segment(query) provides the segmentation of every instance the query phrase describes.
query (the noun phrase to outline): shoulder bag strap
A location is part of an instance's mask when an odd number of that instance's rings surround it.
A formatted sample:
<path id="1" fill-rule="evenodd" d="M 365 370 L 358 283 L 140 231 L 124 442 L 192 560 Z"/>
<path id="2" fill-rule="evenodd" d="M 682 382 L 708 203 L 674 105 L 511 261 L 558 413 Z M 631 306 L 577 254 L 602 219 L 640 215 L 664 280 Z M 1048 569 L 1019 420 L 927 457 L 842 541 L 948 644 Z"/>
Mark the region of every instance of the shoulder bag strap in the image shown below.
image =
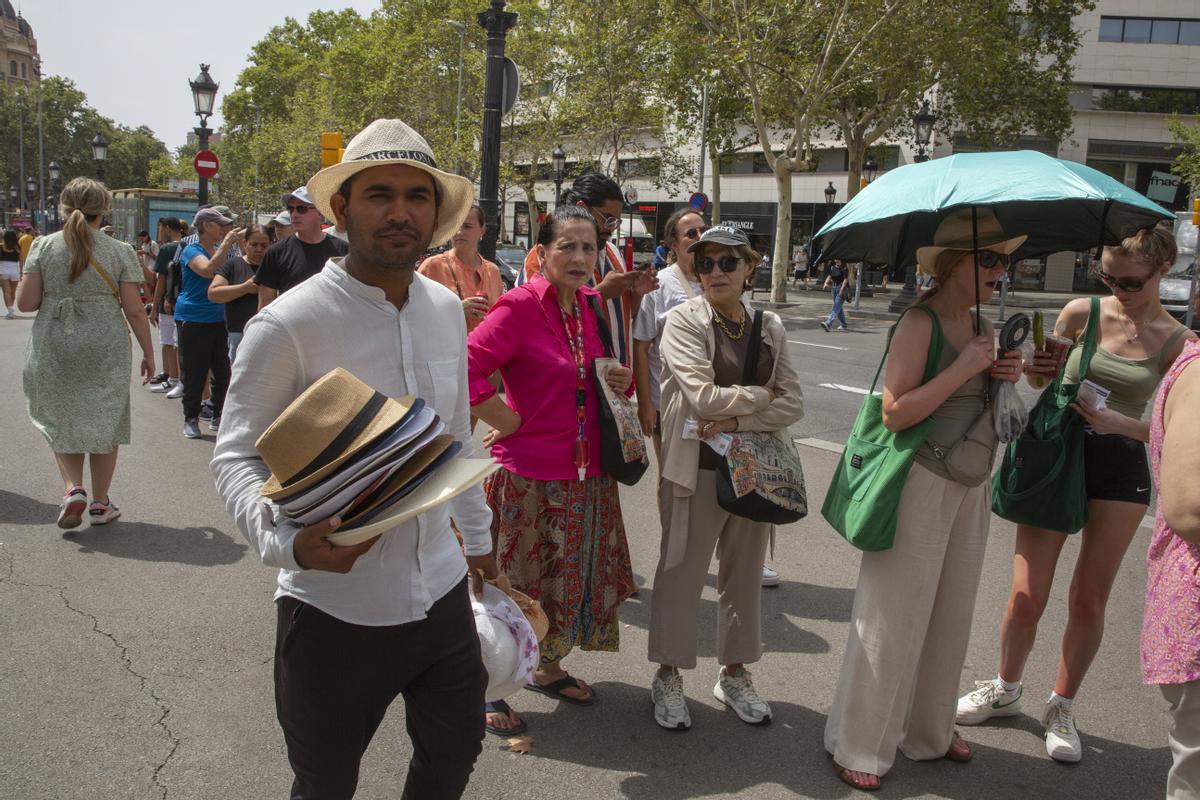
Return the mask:
<path id="1" fill-rule="evenodd" d="M 694 298 L 693 290 L 687 278 L 677 263 L 669 267 L 674 270 L 677 277 L 680 283 L 685 296 L 690 300 Z"/>
<path id="2" fill-rule="evenodd" d="M 901 319 L 909 311 L 915 308 L 920 309 L 928 315 L 932 323 L 932 327 L 925 368 L 921 384 L 927 383 L 936 375 L 943 348 L 943 333 L 936 312 L 924 304 L 917 303 L 908 307 L 901 315 Z M 879 377 L 889 354 L 893 336 L 900 323 L 899 319 L 889 330 L 885 350 L 878 367 L 871 386 L 871 393 L 874 393 Z"/>
<path id="3" fill-rule="evenodd" d="M 604 317 L 602 309 L 596 295 L 588 295 L 588 304 L 592 311 L 596 321 L 599 334 L 605 349 L 606 357 L 615 358 L 613 344 L 610 330 Z"/>
<path id="4" fill-rule="evenodd" d="M 449 272 L 455 286 L 455 290 L 460 300 L 465 299 L 463 295 L 461 287 L 452 263 L 450 261 L 447 253 L 443 252 L 442 255 L 443 261 L 445 266 Z"/>
<path id="5" fill-rule="evenodd" d="M 93 257 L 90 261 L 91 265 L 105 282 L 116 300 L 120 303 L 119 291 L 117 285 L 109 273 L 101 267 Z"/>
<path id="6" fill-rule="evenodd" d="M 1079 370 L 1079 380 L 1080 384 L 1085 379 L 1097 346 L 1099 320 L 1101 312 L 1100 301 L 1099 297 L 1091 297 L 1089 317 L 1085 330 Z"/>
<path id="7" fill-rule="evenodd" d="M 750 339 L 748 343 L 743 370 L 741 385 L 746 386 L 756 385 L 755 381 L 761 344 L 761 336 L 763 317 L 763 310 L 756 310 L 754 314 L 750 332 Z"/>

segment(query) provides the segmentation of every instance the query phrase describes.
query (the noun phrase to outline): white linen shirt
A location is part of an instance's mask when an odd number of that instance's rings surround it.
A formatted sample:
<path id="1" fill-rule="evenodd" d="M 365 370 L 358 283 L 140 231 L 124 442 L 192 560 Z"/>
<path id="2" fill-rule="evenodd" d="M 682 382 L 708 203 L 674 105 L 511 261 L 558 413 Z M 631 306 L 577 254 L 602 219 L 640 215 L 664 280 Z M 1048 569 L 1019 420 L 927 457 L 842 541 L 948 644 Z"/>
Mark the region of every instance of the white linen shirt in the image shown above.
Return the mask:
<path id="1" fill-rule="evenodd" d="M 655 409 L 659 411 L 661 390 L 660 381 L 662 363 L 660 352 L 660 343 L 668 312 L 674 307 L 702 294 L 702 288 L 700 282 L 686 282 L 678 265 L 673 265 L 658 272 L 659 284 L 657 288 L 644 296 L 634 319 L 632 329 L 633 338 L 638 341 L 650 342 L 647 361 L 651 379 L 651 400 Z"/>
<path id="2" fill-rule="evenodd" d="M 430 606 L 464 579 L 467 565 L 449 523 L 453 516 L 470 556 L 491 553 L 491 513 L 480 485 L 379 537 L 346 574 L 300 569 L 294 558 L 291 543 L 300 529 L 258 492 L 270 472 L 255 448 L 255 440 L 302 391 L 335 367 L 342 367 L 376 390 L 391 397 L 413 394 L 430 402 L 455 439 L 463 444 L 460 458 L 472 453 L 467 386 L 466 332 L 461 303 L 451 291 L 415 272 L 403 310 L 388 302 L 382 289 L 365 284 L 350 276 L 335 257 L 317 275 L 284 294 L 248 321 L 236 360 L 212 463 L 217 490 L 249 543 L 258 551 L 264 564 L 280 568 L 276 596 L 292 596 L 348 623 L 376 626 L 394 625 L 424 619 Z"/>

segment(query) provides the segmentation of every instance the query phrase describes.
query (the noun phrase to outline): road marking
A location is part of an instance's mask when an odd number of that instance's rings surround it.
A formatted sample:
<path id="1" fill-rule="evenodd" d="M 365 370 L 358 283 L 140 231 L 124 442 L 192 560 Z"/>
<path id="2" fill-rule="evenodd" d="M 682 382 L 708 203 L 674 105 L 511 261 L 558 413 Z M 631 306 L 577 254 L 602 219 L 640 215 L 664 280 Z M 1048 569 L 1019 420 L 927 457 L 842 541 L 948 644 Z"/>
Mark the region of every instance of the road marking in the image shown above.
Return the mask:
<path id="1" fill-rule="evenodd" d="M 848 348 L 834 346 L 814 343 L 795 340 L 787 340 L 793 344 L 802 345 L 812 347 L 842 351 L 846 351 Z"/>
<path id="2" fill-rule="evenodd" d="M 871 394 L 870 390 L 856 387 L 832 383 L 821 383 L 820 387 L 854 394 L 863 395 Z M 880 394 L 879 392 L 875 392 L 875 394 Z"/>
<path id="3" fill-rule="evenodd" d="M 805 446 L 838 454 L 842 454 L 844 450 L 844 445 L 815 438 L 794 438 L 794 443 Z"/>

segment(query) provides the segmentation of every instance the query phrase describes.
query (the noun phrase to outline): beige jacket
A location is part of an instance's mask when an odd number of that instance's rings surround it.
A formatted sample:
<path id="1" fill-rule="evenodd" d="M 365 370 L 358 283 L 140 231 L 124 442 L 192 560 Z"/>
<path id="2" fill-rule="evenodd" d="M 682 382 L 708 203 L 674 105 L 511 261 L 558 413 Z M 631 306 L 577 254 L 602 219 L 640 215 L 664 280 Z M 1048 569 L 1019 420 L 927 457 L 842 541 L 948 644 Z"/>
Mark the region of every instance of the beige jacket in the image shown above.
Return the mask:
<path id="1" fill-rule="evenodd" d="M 779 316 L 769 311 L 764 312 L 762 336 L 775 355 L 774 368 L 766 386 L 719 387 L 714 384 L 713 357 L 715 350 L 712 308 L 704 297 L 696 297 L 669 311 L 661 342 L 662 368 L 661 379 L 662 477 L 672 483 L 674 497 L 688 497 L 695 491 L 701 442 L 681 437 L 686 419 L 723 420 L 736 416 L 741 431 L 769 431 L 788 437 L 788 427 L 803 417 L 803 401 L 799 377 L 788 358 L 786 332 Z M 748 315 L 754 312 L 747 306 Z"/>

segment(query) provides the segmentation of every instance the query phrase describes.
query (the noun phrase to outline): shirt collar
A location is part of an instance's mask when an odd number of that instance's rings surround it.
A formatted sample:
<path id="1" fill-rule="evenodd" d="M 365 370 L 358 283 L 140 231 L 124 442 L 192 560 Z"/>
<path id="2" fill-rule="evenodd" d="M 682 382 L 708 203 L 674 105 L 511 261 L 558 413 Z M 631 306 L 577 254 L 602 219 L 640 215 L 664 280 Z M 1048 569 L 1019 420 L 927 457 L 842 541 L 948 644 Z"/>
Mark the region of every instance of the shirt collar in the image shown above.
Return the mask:
<path id="1" fill-rule="evenodd" d="M 397 309 L 389 302 L 383 289 L 363 283 L 349 274 L 343 266 L 345 256 L 328 259 L 324 268 L 320 274 L 349 294 L 385 307 L 398 313 L 412 307 L 414 303 L 424 302 L 426 295 L 425 277 L 414 271 L 413 279 L 409 289 L 408 299 L 402 309 Z"/>

